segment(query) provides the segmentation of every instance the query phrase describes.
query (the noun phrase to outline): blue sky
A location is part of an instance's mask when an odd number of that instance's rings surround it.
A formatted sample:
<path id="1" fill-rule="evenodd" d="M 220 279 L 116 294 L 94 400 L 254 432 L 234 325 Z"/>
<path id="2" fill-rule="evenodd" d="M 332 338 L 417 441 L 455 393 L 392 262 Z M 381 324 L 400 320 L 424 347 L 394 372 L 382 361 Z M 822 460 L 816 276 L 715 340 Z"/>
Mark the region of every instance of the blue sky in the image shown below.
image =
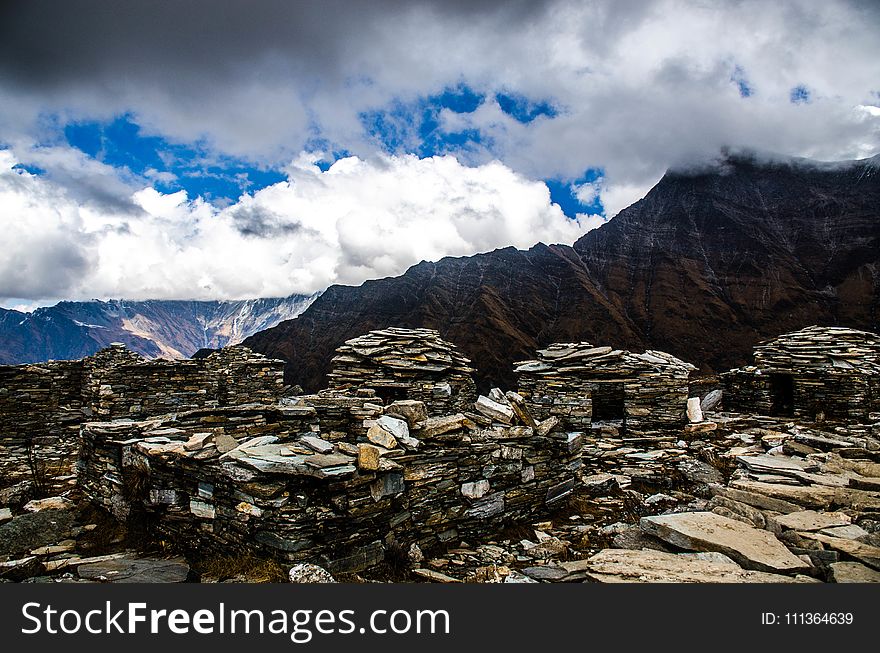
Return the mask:
<path id="1" fill-rule="evenodd" d="M 205 141 L 187 143 L 173 142 L 160 135 L 144 133 L 134 114 L 126 113 L 106 121 L 77 121 L 60 124 L 57 120 L 47 121 L 56 133 L 46 133 L 47 140 L 60 139 L 95 160 L 149 181 L 154 188 L 167 194 L 184 189 L 190 198 L 201 197 L 221 207 L 233 203 L 244 193 L 252 193 L 287 178 L 281 169 L 262 166 L 246 159 L 213 152 Z M 414 154 L 422 158 L 449 154 L 467 159 L 469 153 L 479 150 L 493 157 L 493 139 L 477 129 L 447 131 L 442 128 L 439 115 L 443 109 L 458 114 L 471 114 L 487 101 L 486 94 L 478 93 L 464 83 L 409 102 L 393 100 L 387 106 L 359 114 L 364 134 L 388 154 Z M 579 213 L 602 214 L 604 209 L 599 198 L 588 204 L 580 203 L 573 190 L 577 185 L 602 179 L 602 169 L 588 169 L 575 178 L 556 177 L 543 179 L 550 191 L 552 201 L 558 204 L 566 215 L 573 218 Z M 488 100 L 495 102 L 503 113 L 523 125 L 539 119 L 553 120 L 560 112 L 549 99 L 534 100 L 513 92 L 496 92 Z M 307 146 L 325 153 L 318 165 L 324 171 L 335 161 L 351 154 L 344 148 L 316 135 Z M 25 169 L 38 174 L 43 172 L 38 166 L 21 165 Z"/>

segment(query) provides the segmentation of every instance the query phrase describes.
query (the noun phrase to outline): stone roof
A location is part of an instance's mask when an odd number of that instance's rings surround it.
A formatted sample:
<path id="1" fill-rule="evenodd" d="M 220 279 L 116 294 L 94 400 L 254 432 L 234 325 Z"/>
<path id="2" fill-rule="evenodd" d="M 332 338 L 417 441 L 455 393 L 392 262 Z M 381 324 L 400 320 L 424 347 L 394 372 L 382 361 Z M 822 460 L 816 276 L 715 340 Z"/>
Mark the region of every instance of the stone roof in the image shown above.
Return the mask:
<path id="1" fill-rule="evenodd" d="M 654 350 L 648 350 L 643 353 L 635 353 L 606 346 L 599 347 L 586 342 L 578 343 L 556 343 L 537 351 L 537 359 L 515 363 L 515 372 L 522 373 L 557 375 L 586 373 L 593 374 L 630 372 L 635 374 L 652 371 L 666 371 L 687 374 L 696 369 L 695 366 L 665 352 Z"/>
<path id="2" fill-rule="evenodd" d="M 463 356 L 454 345 L 442 339 L 438 331 L 430 329 L 409 329 L 392 327 L 373 331 L 347 341 L 336 350 L 337 354 L 332 360 L 333 371 L 327 377 L 338 382 L 373 379 L 377 370 L 384 370 L 387 375 L 393 377 L 405 377 L 425 376 L 440 377 L 451 374 L 468 375 L 475 371 L 470 366 L 470 360 Z"/>
<path id="3" fill-rule="evenodd" d="M 880 374 L 880 336 L 874 333 L 839 327 L 810 326 L 800 330 L 782 335 L 762 343 L 755 347 L 755 366 L 760 369 L 794 370 L 807 368 L 844 373 Z"/>

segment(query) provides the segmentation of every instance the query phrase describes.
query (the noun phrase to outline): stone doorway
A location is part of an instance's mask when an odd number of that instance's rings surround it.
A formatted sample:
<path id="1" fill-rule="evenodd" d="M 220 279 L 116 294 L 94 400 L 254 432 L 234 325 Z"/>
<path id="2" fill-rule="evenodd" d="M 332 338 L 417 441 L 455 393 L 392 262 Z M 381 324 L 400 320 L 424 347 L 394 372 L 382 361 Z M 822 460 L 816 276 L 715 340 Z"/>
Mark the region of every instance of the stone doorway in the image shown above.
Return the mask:
<path id="1" fill-rule="evenodd" d="M 792 375 L 788 374 L 783 374 L 775 373 L 770 375 L 771 405 L 771 414 L 777 416 L 792 416 L 794 413 L 794 381 Z"/>
<path id="2" fill-rule="evenodd" d="M 624 384 L 620 382 L 603 382 L 592 385 L 592 421 L 625 421 L 625 401 Z"/>

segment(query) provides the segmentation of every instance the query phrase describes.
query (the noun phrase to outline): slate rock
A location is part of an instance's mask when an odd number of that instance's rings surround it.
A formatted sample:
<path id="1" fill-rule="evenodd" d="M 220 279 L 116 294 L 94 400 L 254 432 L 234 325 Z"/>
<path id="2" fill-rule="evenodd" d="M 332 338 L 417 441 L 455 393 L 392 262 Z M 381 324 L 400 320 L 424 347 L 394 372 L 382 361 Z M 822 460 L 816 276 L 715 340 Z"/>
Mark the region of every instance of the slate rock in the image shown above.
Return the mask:
<path id="1" fill-rule="evenodd" d="M 708 512 L 691 512 L 640 518 L 640 526 L 646 532 L 680 548 L 697 551 L 716 551 L 729 556 L 744 568 L 772 572 L 799 572 L 808 570 L 810 566 L 795 556 L 769 532 L 749 526 L 739 521 Z"/>

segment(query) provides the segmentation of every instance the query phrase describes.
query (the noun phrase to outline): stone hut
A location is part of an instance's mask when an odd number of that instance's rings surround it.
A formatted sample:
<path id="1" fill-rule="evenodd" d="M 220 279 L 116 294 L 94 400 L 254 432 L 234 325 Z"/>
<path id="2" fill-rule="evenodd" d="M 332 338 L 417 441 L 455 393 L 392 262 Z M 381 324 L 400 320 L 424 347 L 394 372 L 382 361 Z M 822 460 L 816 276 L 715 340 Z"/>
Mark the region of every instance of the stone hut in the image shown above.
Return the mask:
<path id="1" fill-rule="evenodd" d="M 374 331 L 347 341 L 336 350 L 337 354 L 332 360 L 332 371 L 328 376 L 331 390 L 371 390 L 386 403 L 403 399 L 424 401 L 430 415 L 442 415 L 471 407 L 476 397 L 476 391 L 469 360 L 460 353 L 456 346 L 440 338 L 438 331 L 429 329 L 386 328 Z"/>
<path id="2" fill-rule="evenodd" d="M 126 349 L 123 344 L 116 343 L 85 359 L 84 400 L 93 417 L 97 419 L 112 419 L 120 417 L 142 417 L 201 407 L 221 406 L 248 403 L 273 403 L 280 398 L 283 388 L 283 361 L 269 359 L 241 345 L 220 349 L 204 358 L 185 360 L 146 359 Z"/>
<path id="3" fill-rule="evenodd" d="M 811 326 L 801 330 L 785 334 L 759 344 L 754 351 L 755 364 L 722 373 L 725 408 L 771 415 L 814 418 L 823 416 L 834 419 L 867 419 L 869 413 L 880 411 L 880 338 L 877 334 L 840 327 Z"/>
<path id="4" fill-rule="evenodd" d="M 609 421 L 632 433 L 642 433 L 680 427 L 685 423 L 689 375 L 696 367 L 667 353 L 650 350 L 640 354 L 582 342 L 553 344 L 537 353 L 537 359 L 516 363 L 520 392 L 534 416 L 541 420 L 554 416 L 560 420 L 563 428 L 573 431 L 589 430 L 594 421 Z"/>

